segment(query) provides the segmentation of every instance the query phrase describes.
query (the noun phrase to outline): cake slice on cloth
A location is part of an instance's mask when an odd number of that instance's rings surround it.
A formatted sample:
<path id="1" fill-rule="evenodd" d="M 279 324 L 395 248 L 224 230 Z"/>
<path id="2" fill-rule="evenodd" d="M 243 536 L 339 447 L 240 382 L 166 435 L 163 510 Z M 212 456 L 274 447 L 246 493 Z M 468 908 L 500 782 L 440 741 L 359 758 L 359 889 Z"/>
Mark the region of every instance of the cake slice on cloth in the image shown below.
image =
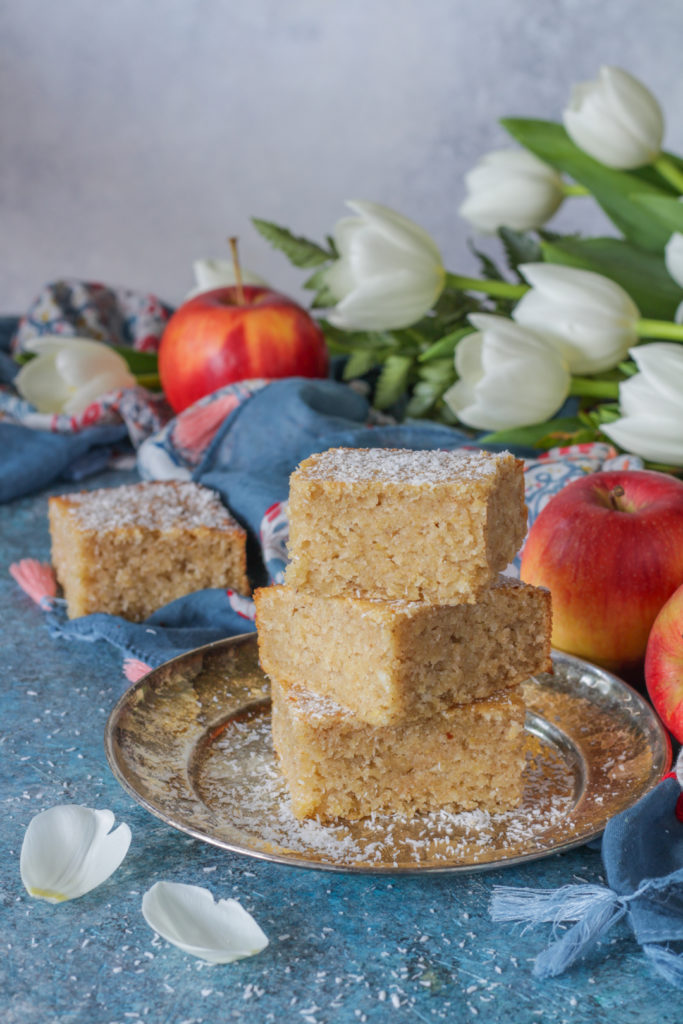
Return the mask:
<path id="1" fill-rule="evenodd" d="M 104 612 L 134 621 L 142 621 L 163 605 L 198 590 L 214 587 L 233 588 L 245 594 L 251 593 L 246 571 L 246 533 L 226 510 L 214 492 L 195 483 L 166 481 L 141 483 L 50 497 L 49 514 L 53 566 L 64 593 L 70 619 L 96 612 Z"/>

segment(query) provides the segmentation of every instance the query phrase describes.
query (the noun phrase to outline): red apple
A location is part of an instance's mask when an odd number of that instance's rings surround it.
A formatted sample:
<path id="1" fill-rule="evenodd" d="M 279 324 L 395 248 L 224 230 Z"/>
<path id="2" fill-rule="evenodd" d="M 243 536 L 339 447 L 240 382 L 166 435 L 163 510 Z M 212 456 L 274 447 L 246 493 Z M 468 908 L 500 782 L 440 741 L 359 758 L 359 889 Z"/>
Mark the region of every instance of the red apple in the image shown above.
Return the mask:
<path id="1" fill-rule="evenodd" d="M 529 583 L 546 587 L 551 591 L 553 608 L 553 645 L 630 678 L 641 670 L 650 628 L 661 607 L 683 582 L 683 482 L 665 473 L 635 470 L 594 473 L 569 484 L 550 500 L 531 527 L 522 556 L 521 577 Z"/>
<path id="2" fill-rule="evenodd" d="M 651 629 L 647 645 L 645 660 L 645 680 L 650 699 L 663 723 L 679 742 L 683 742 L 683 584 L 674 593 L 660 610 Z"/>
<path id="3" fill-rule="evenodd" d="M 265 287 L 253 286 L 226 286 L 199 294 L 181 305 L 171 317 L 164 331 L 159 348 L 159 373 L 163 391 L 175 412 L 179 412 L 198 399 L 224 385 L 249 378 L 325 377 L 328 369 L 328 354 L 322 331 L 310 315 L 290 299 Z"/>

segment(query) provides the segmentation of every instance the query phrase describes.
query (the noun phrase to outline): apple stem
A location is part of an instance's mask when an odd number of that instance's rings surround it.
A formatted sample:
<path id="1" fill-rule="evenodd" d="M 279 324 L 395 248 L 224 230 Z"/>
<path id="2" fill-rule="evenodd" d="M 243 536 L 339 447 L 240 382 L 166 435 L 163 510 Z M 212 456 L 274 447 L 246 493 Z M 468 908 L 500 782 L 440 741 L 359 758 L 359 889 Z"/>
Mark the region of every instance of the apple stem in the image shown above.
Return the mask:
<path id="1" fill-rule="evenodd" d="M 242 305 L 246 304 L 246 299 L 244 291 L 241 269 L 238 253 L 238 238 L 233 236 L 228 239 L 232 254 L 233 265 L 235 276 L 236 296 L 238 305 Z"/>
<path id="2" fill-rule="evenodd" d="M 616 510 L 621 509 L 621 505 L 618 499 L 622 498 L 625 492 L 623 486 L 617 485 L 609 491 L 609 499 L 611 507 Z"/>

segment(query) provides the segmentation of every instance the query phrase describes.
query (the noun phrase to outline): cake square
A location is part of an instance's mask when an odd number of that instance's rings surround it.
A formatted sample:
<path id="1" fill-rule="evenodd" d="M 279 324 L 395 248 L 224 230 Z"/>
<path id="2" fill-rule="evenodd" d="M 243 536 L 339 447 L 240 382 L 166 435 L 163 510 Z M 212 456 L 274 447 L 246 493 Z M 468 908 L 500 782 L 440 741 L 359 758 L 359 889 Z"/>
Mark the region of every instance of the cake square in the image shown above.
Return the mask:
<path id="1" fill-rule="evenodd" d="M 285 689 L 300 685 L 321 696 L 327 696 L 368 724 L 385 725 L 440 712 L 449 706 L 486 698 L 497 691 L 514 687 L 534 673 L 553 670 L 550 655 L 551 611 L 550 592 L 501 575 L 477 602 L 449 605 L 400 601 L 387 602 L 353 597 L 327 597 L 281 585 L 255 591 L 256 619 L 261 667 Z"/>
<path id="2" fill-rule="evenodd" d="M 70 619 L 94 612 L 105 612 L 140 622 L 164 604 L 199 589 L 211 587 L 233 588 L 243 593 L 251 593 L 246 571 L 246 531 L 232 518 L 213 491 L 191 482 L 148 482 L 50 497 L 48 507 L 53 566 L 66 598 Z"/>
<path id="3" fill-rule="evenodd" d="M 290 477 L 289 516 L 289 563 L 284 579 L 290 586 L 309 590 L 324 596 L 364 596 L 387 600 L 432 601 L 444 604 L 475 600 L 497 574 L 511 562 L 525 538 L 527 517 L 524 495 L 523 463 L 508 452 L 493 454 L 481 451 L 415 451 L 395 449 L 359 449 L 335 448 L 305 459 Z"/>
<path id="4" fill-rule="evenodd" d="M 272 731 L 275 750 L 291 796 L 293 812 L 297 818 L 317 817 L 323 822 L 340 817 L 353 820 L 378 812 L 413 815 L 445 807 L 458 812 L 482 807 L 495 813 L 516 807 L 522 799 L 525 754 L 524 731 L 525 708 L 518 687 L 484 700 L 448 709 L 441 714 L 395 726 L 374 727 L 364 723 L 332 701 L 299 689 L 283 689 L 272 679 Z"/>

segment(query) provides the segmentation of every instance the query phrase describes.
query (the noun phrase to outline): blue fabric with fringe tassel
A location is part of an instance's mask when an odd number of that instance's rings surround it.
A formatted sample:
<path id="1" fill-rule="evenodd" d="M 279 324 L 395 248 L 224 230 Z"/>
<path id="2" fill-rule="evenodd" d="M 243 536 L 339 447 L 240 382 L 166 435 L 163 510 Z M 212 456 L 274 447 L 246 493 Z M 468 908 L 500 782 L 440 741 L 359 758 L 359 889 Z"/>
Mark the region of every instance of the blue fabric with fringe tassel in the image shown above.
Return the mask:
<path id="1" fill-rule="evenodd" d="M 669 983 L 683 990 L 683 955 L 664 944 L 683 942 L 683 823 L 676 818 L 676 805 L 682 790 L 676 779 L 666 779 L 636 804 L 608 822 L 603 838 L 602 855 L 608 885 L 569 885 L 556 890 L 546 890 L 500 887 L 494 889 L 490 910 L 492 920 L 524 922 L 525 930 L 541 923 L 552 923 L 553 942 L 536 958 L 534 973 L 539 978 L 556 977 L 591 950 L 621 918 L 626 918 L 647 959 L 657 974 Z M 559 934 L 559 926 L 571 922 L 571 927 Z"/>

